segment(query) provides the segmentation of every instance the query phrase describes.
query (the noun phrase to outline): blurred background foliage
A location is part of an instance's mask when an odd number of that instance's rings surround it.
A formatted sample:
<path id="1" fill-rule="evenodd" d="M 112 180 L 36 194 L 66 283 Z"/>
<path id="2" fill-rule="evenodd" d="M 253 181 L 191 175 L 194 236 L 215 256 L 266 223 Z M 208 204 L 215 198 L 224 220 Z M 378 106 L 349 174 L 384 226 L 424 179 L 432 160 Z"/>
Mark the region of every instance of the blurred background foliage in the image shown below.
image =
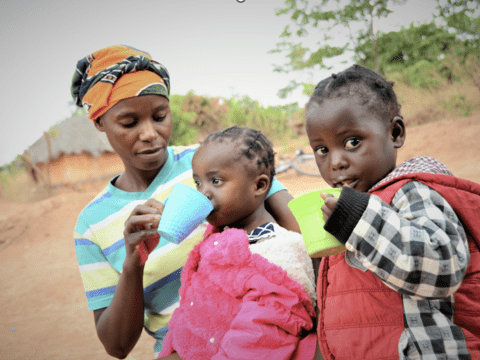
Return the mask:
<path id="1" fill-rule="evenodd" d="M 311 70 L 331 69 L 333 61 L 348 64 L 355 62 L 366 66 L 379 72 L 388 78 L 393 78 L 414 88 L 431 90 L 440 88 L 445 81 L 450 82 L 468 80 L 480 90 L 480 0 L 438 0 L 433 19 L 430 23 L 414 24 L 386 33 L 375 29 L 378 22 L 390 14 L 393 5 L 406 4 L 406 0 L 355 0 L 347 2 L 340 0 L 323 0 L 314 4 L 305 0 L 284 0 L 285 7 L 276 11 L 277 16 L 290 16 L 290 21 L 280 36 L 281 40 L 270 53 L 283 53 L 288 62 L 275 66 L 274 71 L 296 74 Z M 282 99 L 299 87 L 303 87 L 303 92 L 307 95 L 311 94 L 314 84 L 293 80 L 286 86 L 277 93 Z M 314 48 L 303 45 L 308 37 L 322 38 Z M 330 36 L 341 31 L 350 34 L 342 39 Z"/>
<path id="2" fill-rule="evenodd" d="M 346 68 L 356 62 L 375 70 L 396 83 L 394 87 L 402 107 L 402 112 L 408 124 L 420 124 L 456 116 L 468 116 L 480 108 L 480 0 L 437 0 L 432 21 L 400 28 L 396 31 L 384 32 L 376 29 L 380 20 L 391 14 L 394 5 L 413 5 L 404 0 L 323 0 L 315 2 L 304 0 L 284 0 L 284 7 L 276 10 L 276 15 L 290 18 L 280 37 L 280 41 L 270 53 L 282 53 L 287 62 L 275 66 L 274 71 L 291 74 L 294 79 L 278 92 L 278 97 L 285 98 L 299 87 L 306 96 L 312 93 L 316 83 L 299 81 L 305 73 L 312 74 L 321 70 L 331 70 L 334 64 L 344 64 Z M 320 39 L 315 46 L 306 46 L 311 38 Z M 343 37 L 331 37 L 340 33 L 350 34 Z M 323 79 L 313 79 L 318 82 Z"/>
<path id="3" fill-rule="evenodd" d="M 469 116 L 480 111 L 480 0 L 437 0 L 433 21 L 426 23 L 414 24 L 389 32 L 375 31 L 378 21 L 392 13 L 392 6 L 405 4 L 407 0 L 318 0 L 314 2 L 305 0 L 284 0 L 282 8 L 276 10 L 276 15 L 288 17 L 284 31 L 279 36 L 280 41 L 270 53 L 282 53 L 287 61 L 283 64 L 274 66 L 274 71 L 291 74 L 294 79 L 277 93 L 281 99 L 299 87 L 307 97 L 313 92 L 316 82 L 301 82 L 300 75 L 313 70 L 330 70 L 333 63 L 349 66 L 358 63 L 376 70 L 388 79 L 396 82 L 394 88 L 402 108 L 402 113 L 408 126 L 456 117 Z M 297 103 L 266 107 L 247 95 L 235 96 L 230 98 L 208 97 L 190 92 L 184 95 L 171 94 L 170 102 L 174 125 L 170 145 L 189 145 L 203 140 L 208 133 L 237 124 L 259 129 L 275 143 L 288 144 L 288 139 L 304 135 L 303 123 L 305 108 Z M 12 182 L 25 167 L 20 156 L 9 164 L 4 164 L 0 169 L 0 184 L 5 188 L 8 178 Z M 339 29 L 347 30 L 348 35 L 342 39 L 332 38 L 331 34 L 343 33 Z M 320 39 L 315 47 L 307 47 L 304 43 L 310 39 Z M 77 108 L 71 117 L 84 114 L 83 109 Z"/>
<path id="4" fill-rule="evenodd" d="M 234 125 L 244 126 L 259 129 L 268 136 L 273 139 L 279 136 L 291 135 L 292 131 L 289 125 L 291 119 L 299 109 L 298 103 L 265 107 L 258 102 L 247 96 L 226 98 L 214 97 L 206 97 L 190 92 L 185 95 L 171 95 L 170 102 L 174 125 L 170 145 L 184 145 L 193 144 L 203 140 L 210 133 Z"/>

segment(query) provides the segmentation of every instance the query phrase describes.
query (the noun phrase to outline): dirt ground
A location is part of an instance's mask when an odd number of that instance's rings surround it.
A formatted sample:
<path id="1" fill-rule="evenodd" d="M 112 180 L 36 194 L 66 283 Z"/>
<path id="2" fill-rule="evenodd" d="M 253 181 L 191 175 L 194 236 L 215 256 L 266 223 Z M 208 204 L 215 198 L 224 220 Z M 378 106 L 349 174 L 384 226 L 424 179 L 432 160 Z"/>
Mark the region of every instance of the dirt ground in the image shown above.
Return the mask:
<path id="1" fill-rule="evenodd" d="M 57 359 L 86 359 L 90 360 L 111 359 L 106 354 L 96 335 L 92 313 L 88 311 L 76 259 L 72 236 L 77 216 L 81 210 L 94 196 L 96 192 L 71 192 L 57 195 L 53 197 L 32 203 L 16 203 L 0 198 L 0 304 L 1 308 L 0 337 L 0 359 L 22 359 L 33 357 L 38 360 Z M 417 155 L 426 155 L 434 157 L 446 164 L 455 175 L 475 182 L 480 183 L 480 115 L 407 128 L 407 140 L 399 155 L 399 162 Z M 320 178 L 297 176 L 294 170 L 278 175 L 278 179 L 287 187 L 294 197 L 327 186 Z M 153 342 L 147 334 L 143 333 L 141 339 L 128 359 L 153 359 Z M 295 144 L 301 144 L 305 151 L 312 151 L 305 146 L 305 137 L 291 141 Z"/>

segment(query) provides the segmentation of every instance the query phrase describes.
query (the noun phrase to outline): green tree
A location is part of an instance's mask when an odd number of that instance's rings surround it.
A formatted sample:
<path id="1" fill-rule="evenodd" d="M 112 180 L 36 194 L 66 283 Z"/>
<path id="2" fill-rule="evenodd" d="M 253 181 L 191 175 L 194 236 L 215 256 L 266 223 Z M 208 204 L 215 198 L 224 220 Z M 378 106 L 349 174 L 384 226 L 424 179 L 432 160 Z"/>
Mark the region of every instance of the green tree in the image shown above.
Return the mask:
<path id="1" fill-rule="evenodd" d="M 373 54 L 371 40 L 367 39 L 355 48 L 355 57 L 358 62 L 372 69 L 375 62 L 379 61 L 378 71 L 383 74 L 393 70 L 400 70 L 412 66 L 421 60 L 425 60 L 433 64 L 438 64 L 446 55 L 449 49 L 456 41 L 456 36 L 448 32 L 445 28 L 437 26 L 434 21 L 423 24 L 416 26 L 412 24 L 407 28 L 402 27 L 399 31 L 394 31 L 386 33 L 379 31 L 376 45 L 379 55 Z"/>
<path id="2" fill-rule="evenodd" d="M 199 132 L 198 128 L 194 124 L 194 120 L 196 116 L 196 113 L 192 111 L 183 111 L 182 107 L 185 100 L 184 96 L 175 94 L 170 96 L 170 107 L 172 115 L 173 129 L 170 141 L 170 145 L 190 145 L 196 143 Z"/>
<path id="3" fill-rule="evenodd" d="M 446 61 L 451 67 L 459 70 L 476 85 L 480 91 L 480 0 L 437 0 L 437 5 L 438 14 L 437 18 L 442 19 L 450 32 L 456 35 L 458 41 L 455 47 L 452 47 Z"/>
<path id="4" fill-rule="evenodd" d="M 185 95 L 182 107 L 182 110 L 186 112 L 193 112 L 195 115 L 193 122 L 195 126 L 207 134 L 213 131 L 215 131 L 222 127 L 224 115 L 226 114 L 228 110 L 226 106 L 222 104 L 218 97 L 209 98 L 204 96 L 196 95 L 191 91 Z"/>
<path id="5" fill-rule="evenodd" d="M 461 78 L 455 70 L 447 60 L 453 50 L 464 45 L 456 36 L 443 26 L 437 25 L 435 21 L 416 26 L 412 24 L 408 27 L 403 27 L 399 30 L 386 33 L 379 31 L 377 41 L 378 57 L 380 64 L 378 71 L 391 79 L 399 80 L 408 85 L 416 88 L 429 89 L 439 88 L 445 81 L 452 82 L 456 77 Z M 371 43 L 367 40 L 355 49 L 354 61 L 372 68 L 375 61 L 375 57 L 371 49 Z"/>
<path id="6" fill-rule="evenodd" d="M 366 42 L 370 42 L 375 61 L 372 68 L 379 70 L 379 66 L 377 46 L 377 33 L 374 29 L 374 24 L 378 19 L 388 16 L 392 11 L 388 8 L 392 4 L 401 4 L 406 0 L 352 0 L 348 1 L 340 0 L 322 0 L 319 5 L 310 5 L 307 0 L 285 0 L 286 7 L 276 10 L 276 16 L 290 15 L 294 29 L 288 24 L 280 36 L 284 41 L 278 43 L 276 48 L 269 53 L 284 53 L 289 62 L 275 66 L 274 71 L 283 72 L 301 71 L 311 69 L 329 69 L 328 60 L 352 52 Z M 279 97 L 283 98 L 303 84 L 303 93 L 309 95 L 313 89 L 312 84 L 302 83 L 292 80 L 287 86 L 278 92 Z M 319 30 L 314 35 L 323 34 L 323 40 L 317 43 L 318 48 L 312 49 L 297 41 L 307 37 L 312 30 Z M 333 33 L 334 29 L 337 34 L 340 29 L 348 30 L 350 34 L 344 41 L 332 38 L 329 34 Z"/>
<path id="7" fill-rule="evenodd" d="M 442 18 L 445 22 L 447 27 L 459 36 L 463 38 L 467 44 L 471 45 L 470 50 L 478 54 L 480 42 L 480 1 L 476 0 L 437 0 L 437 7 L 438 13 L 437 18 Z"/>

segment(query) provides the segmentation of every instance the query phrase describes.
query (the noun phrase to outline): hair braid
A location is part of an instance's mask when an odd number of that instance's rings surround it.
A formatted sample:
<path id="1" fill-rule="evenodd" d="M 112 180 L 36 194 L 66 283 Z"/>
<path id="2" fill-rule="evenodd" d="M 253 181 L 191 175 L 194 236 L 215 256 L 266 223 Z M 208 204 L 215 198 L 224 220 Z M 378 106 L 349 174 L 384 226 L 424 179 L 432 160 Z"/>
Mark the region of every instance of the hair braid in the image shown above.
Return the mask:
<path id="1" fill-rule="evenodd" d="M 257 130 L 245 127 L 241 127 L 236 125 L 225 129 L 212 133 L 201 143 L 204 144 L 215 141 L 222 143 L 226 138 L 233 142 L 239 142 L 241 146 L 239 147 L 240 155 L 245 157 L 250 160 L 254 160 L 254 164 L 256 165 L 256 169 L 265 171 L 270 178 L 270 185 L 275 174 L 275 167 L 274 160 L 275 154 L 272 147 L 272 144 L 264 134 Z"/>
<path id="2" fill-rule="evenodd" d="M 333 74 L 329 77 L 319 82 L 316 86 L 314 92 L 307 104 L 307 107 L 314 103 L 321 104 L 325 99 L 338 98 L 355 95 L 362 101 L 362 105 L 366 105 L 373 111 L 377 113 L 388 121 L 395 116 L 400 116 L 400 105 L 397 100 L 393 87 L 394 83 L 386 80 L 383 76 L 372 70 L 360 65 L 356 64 L 337 74 Z"/>

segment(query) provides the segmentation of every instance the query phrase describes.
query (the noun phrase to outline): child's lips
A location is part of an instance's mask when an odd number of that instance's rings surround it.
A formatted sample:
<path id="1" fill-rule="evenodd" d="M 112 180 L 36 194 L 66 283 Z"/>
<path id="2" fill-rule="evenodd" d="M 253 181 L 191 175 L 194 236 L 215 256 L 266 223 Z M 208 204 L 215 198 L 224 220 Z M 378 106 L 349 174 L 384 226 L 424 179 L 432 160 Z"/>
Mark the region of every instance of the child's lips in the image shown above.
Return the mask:
<path id="1" fill-rule="evenodd" d="M 334 182 L 334 188 L 340 188 L 344 186 L 350 187 L 353 188 L 355 187 L 359 180 L 359 179 L 354 180 L 348 179 L 341 179 L 341 178 Z"/>
<path id="2" fill-rule="evenodd" d="M 210 219 L 216 215 L 217 210 L 215 208 L 207 215 L 207 219 L 211 218 Z"/>
<path id="3" fill-rule="evenodd" d="M 347 186 L 351 188 L 355 188 L 359 181 L 359 179 L 358 179 L 354 181 L 353 181 L 348 184 L 344 184 Z"/>

